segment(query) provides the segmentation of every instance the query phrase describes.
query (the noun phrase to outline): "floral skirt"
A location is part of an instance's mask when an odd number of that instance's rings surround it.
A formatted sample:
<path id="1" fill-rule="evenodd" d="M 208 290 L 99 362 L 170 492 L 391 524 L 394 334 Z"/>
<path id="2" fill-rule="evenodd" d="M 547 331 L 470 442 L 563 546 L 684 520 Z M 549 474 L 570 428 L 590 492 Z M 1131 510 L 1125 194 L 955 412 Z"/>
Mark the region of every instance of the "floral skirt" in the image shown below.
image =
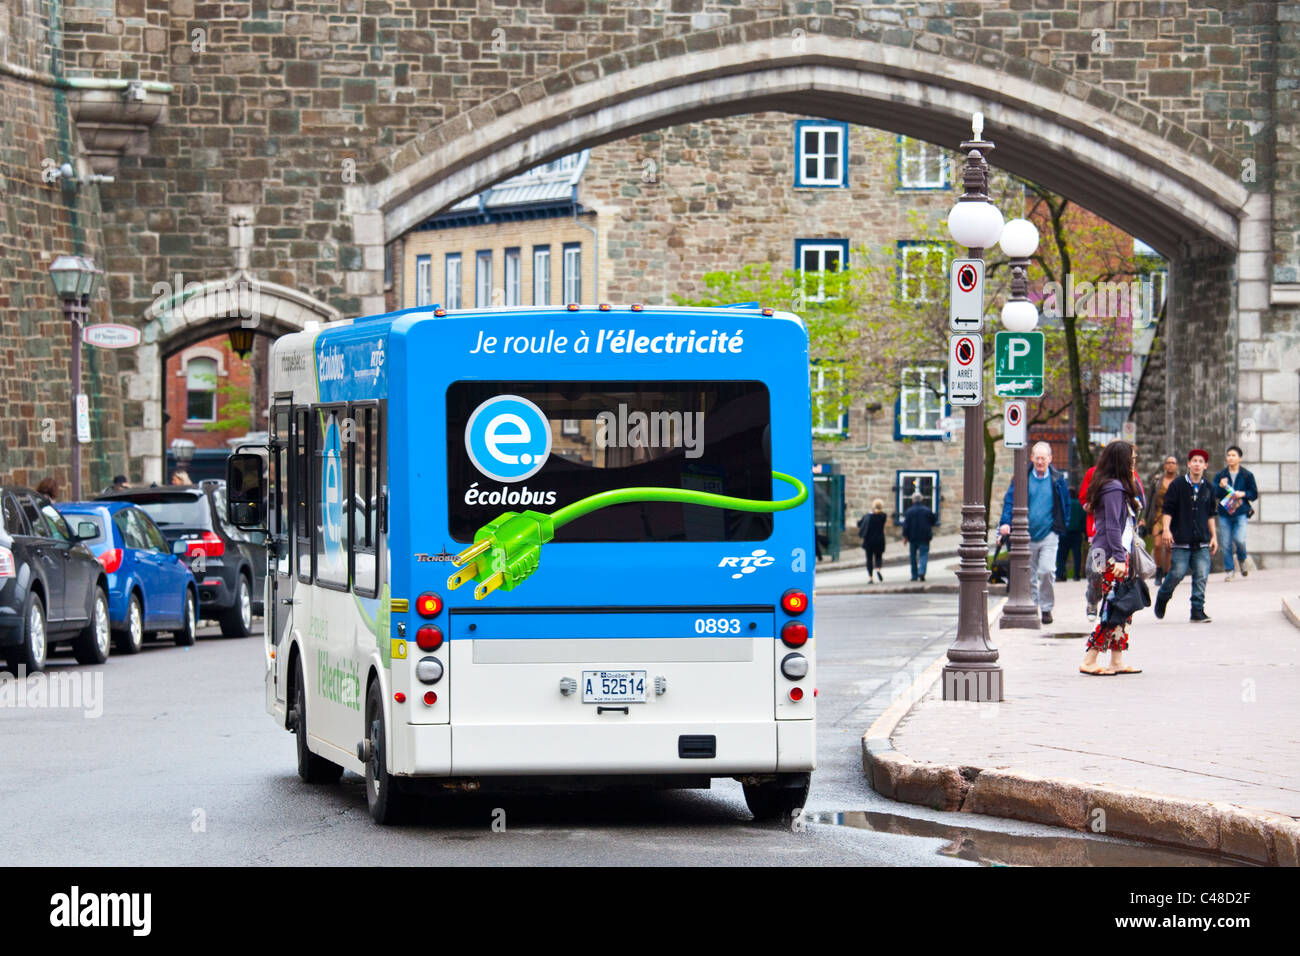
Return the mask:
<path id="1" fill-rule="evenodd" d="M 1122 652 L 1128 649 L 1129 633 L 1132 617 L 1126 618 L 1122 624 L 1105 624 L 1106 606 L 1117 585 L 1127 576 L 1127 562 L 1118 562 L 1113 558 L 1108 558 L 1106 566 L 1100 580 L 1102 591 L 1102 601 L 1100 618 L 1087 644 L 1089 650 L 1095 649 L 1099 651 L 1113 650 Z"/>

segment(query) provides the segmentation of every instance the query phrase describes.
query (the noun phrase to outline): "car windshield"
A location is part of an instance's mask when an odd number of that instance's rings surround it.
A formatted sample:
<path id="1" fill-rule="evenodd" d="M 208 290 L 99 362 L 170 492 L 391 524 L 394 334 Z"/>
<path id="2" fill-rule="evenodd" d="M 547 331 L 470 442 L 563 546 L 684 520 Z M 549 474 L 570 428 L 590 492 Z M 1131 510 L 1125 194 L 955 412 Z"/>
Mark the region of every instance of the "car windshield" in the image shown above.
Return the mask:
<path id="1" fill-rule="evenodd" d="M 148 514 L 160 528 L 176 527 L 187 528 L 209 528 L 209 509 L 203 493 L 199 492 L 183 494 L 147 494 L 133 495 L 130 499 Z"/>

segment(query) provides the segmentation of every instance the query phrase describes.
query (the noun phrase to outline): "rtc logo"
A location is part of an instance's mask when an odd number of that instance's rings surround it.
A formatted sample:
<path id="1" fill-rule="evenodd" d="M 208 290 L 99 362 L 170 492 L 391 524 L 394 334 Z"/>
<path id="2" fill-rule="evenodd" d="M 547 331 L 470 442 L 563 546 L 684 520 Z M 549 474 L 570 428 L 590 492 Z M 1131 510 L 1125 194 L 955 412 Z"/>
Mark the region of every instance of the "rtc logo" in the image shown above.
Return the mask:
<path id="1" fill-rule="evenodd" d="M 531 401 L 517 395 L 501 395 L 484 401 L 472 412 L 465 430 L 465 448 L 472 462 L 479 472 L 497 481 L 516 482 L 529 478 L 541 469 L 550 455 L 552 435 L 549 421 L 543 412 Z"/>
<path id="2" fill-rule="evenodd" d="M 768 555 L 765 549 L 758 549 L 753 551 L 751 555 L 740 557 L 722 557 L 717 567 L 724 567 L 738 570 L 733 571 L 731 577 L 736 580 L 747 574 L 751 574 L 761 567 L 767 567 L 775 562 L 775 558 Z"/>

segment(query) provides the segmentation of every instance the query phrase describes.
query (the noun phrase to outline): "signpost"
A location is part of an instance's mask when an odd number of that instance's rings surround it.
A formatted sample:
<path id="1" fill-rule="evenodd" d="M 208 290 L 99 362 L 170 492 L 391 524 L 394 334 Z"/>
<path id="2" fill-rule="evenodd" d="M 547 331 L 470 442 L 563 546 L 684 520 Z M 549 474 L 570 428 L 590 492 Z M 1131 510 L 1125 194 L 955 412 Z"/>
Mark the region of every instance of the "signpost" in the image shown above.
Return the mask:
<path id="1" fill-rule="evenodd" d="M 980 259 L 954 259 L 950 273 L 950 316 L 949 327 L 952 332 L 978 332 L 982 330 L 982 319 L 984 304 L 984 261 Z"/>
<path id="2" fill-rule="evenodd" d="M 994 387 L 997 395 L 1007 397 L 1040 397 L 1043 393 L 1044 357 L 1044 335 L 1041 331 L 1019 332 L 999 331 L 995 337 Z"/>
<path id="3" fill-rule="evenodd" d="M 88 396 L 84 393 L 79 393 L 76 397 L 76 407 L 77 411 L 76 422 L 78 442 L 84 444 L 91 442 L 90 416 Z"/>
<path id="4" fill-rule="evenodd" d="M 1009 449 L 1020 449 L 1025 447 L 1026 441 L 1026 403 L 1022 400 L 1013 400 L 1006 403 L 1004 409 L 1004 429 L 1003 434 L 1004 446 Z"/>
<path id="5" fill-rule="evenodd" d="M 982 361 L 982 335 L 958 333 L 949 336 L 947 395 L 949 404 L 953 406 L 976 406 L 982 403 L 983 368 Z"/>
<path id="6" fill-rule="evenodd" d="M 134 347 L 139 344 L 141 337 L 140 330 L 128 325 L 113 323 L 100 323 L 83 327 L 82 338 L 84 342 L 95 347 L 113 349 Z"/>

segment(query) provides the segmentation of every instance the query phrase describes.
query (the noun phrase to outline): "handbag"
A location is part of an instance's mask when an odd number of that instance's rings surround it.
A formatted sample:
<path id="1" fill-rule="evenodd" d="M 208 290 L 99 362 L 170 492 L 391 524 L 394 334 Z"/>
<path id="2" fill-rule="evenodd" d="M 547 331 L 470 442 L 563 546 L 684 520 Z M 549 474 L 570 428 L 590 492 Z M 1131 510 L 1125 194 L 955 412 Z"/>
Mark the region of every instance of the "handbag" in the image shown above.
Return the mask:
<path id="1" fill-rule="evenodd" d="M 1116 586 L 1107 600 L 1104 622 L 1107 626 L 1121 625 L 1136 612 L 1150 606 L 1152 602 L 1146 583 L 1141 577 L 1135 575 L 1126 578 Z"/>
<path id="2" fill-rule="evenodd" d="M 1136 575 L 1143 580 L 1152 579 L 1156 573 L 1157 567 L 1153 558 L 1147 550 L 1141 538 L 1135 532 L 1130 551 L 1131 566 L 1136 570 Z"/>

